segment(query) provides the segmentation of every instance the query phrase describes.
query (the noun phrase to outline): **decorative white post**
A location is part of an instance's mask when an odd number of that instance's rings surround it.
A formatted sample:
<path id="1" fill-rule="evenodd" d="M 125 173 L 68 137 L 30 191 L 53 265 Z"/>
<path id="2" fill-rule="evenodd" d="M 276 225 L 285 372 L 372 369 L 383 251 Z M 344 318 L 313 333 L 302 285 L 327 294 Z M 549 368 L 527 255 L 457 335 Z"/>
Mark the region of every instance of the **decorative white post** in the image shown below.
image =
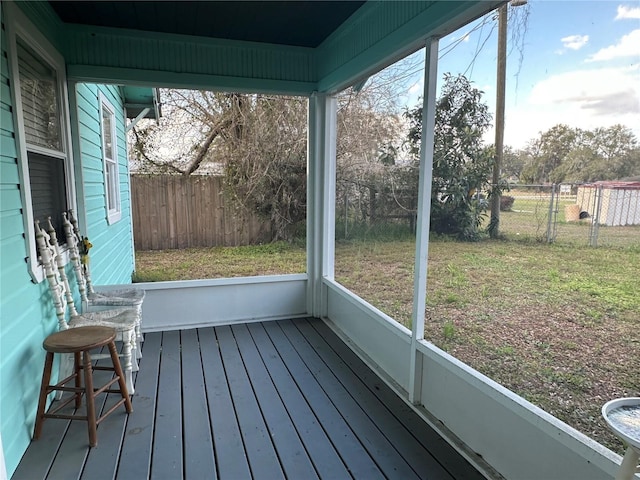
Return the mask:
<path id="1" fill-rule="evenodd" d="M 52 224 L 50 215 L 47 219 L 49 238 L 45 239 L 48 240 L 50 245 L 53 250 L 56 264 L 59 272 L 59 278 L 60 278 L 64 288 L 64 293 L 69 310 L 71 315 L 74 316 L 79 315 L 75 307 L 75 303 L 67 277 L 64 271 L 65 267 L 65 263 L 62 257 L 55 229 Z"/>
<path id="2" fill-rule="evenodd" d="M 424 338 L 425 309 L 426 303 L 427 267 L 431 202 L 435 117 L 436 87 L 437 79 L 438 39 L 431 39 L 427 42 L 426 49 L 422 120 L 422 134 L 421 138 L 417 221 L 416 228 L 416 244 L 414 289 L 413 302 L 409 389 L 408 393 L 410 401 L 415 404 L 419 404 L 421 400 L 422 380 L 422 361 L 417 351 L 418 341 Z"/>
<path id="3" fill-rule="evenodd" d="M 65 317 L 65 312 L 64 297 L 61 292 L 63 288 L 60 282 L 59 275 L 56 270 L 54 257 L 55 253 L 49 245 L 49 235 L 41 228 L 38 219 L 35 222 L 36 241 L 42 264 L 44 267 L 45 273 L 52 295 L 55 310 L 60 330 L 65 330 L 69 328 Z"/>
<path id="4" fill-rule="evenodd" d="M 74 233 L 73 226 L 69 220 L 66 211 L 63 214 L 63 224 L 68 246 L 70 258 L 72 262 L 83 306 L 83 311 L 87 311 L 88 305 L 88 300 L 85 280 L 82 268 L 80 253 L 78 249 L 78 244 L 80 240 Z"/>

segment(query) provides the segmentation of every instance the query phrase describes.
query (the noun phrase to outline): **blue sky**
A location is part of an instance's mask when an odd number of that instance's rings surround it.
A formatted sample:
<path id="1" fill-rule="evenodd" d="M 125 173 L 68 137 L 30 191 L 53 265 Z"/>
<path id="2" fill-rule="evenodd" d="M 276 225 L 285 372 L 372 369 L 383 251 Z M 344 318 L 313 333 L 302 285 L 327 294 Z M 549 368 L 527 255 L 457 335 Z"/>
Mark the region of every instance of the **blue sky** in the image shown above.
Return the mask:
<path id="1" fill-rule="evenodd" d="M 609 126 L 620 123 L 631 128 L 640 141 L 640 1 L 621 1 L 609 0 L 587 1 L 530 0 L 524 7 L 509 7 L 505 144 L 520 149 L 530 140 L 559 123 L 586 129 Z M 463 73 L 480 89 L 485 92 L 484 100 L 495 113 L 497 30 L 495 18 L 479 20 L 440 40 L 439 81 L 445 71 L 454 74 Z M 418 79 L 410 89 L 410 105 L 422 92 L 422 81 Z M 493 130 L 486 135 L 486 141 L 493 143 Z"/>

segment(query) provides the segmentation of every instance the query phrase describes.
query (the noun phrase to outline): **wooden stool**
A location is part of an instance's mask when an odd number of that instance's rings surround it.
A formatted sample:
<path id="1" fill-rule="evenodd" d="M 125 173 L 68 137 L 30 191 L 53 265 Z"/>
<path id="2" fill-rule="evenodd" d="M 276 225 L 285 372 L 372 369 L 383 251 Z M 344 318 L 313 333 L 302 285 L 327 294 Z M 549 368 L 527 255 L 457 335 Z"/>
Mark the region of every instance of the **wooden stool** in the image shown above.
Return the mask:
<path id="1" fill-rule="evenodd" d="M 116 337 L 115 328 L 98 326 L 84 326 L 60 331 L 49 336 L 43 341 L 43 348 L 47 351 L 34 430 L 34 439 L 38 439 L 41 435 L 44 418 L 53 418 L 75 420 L 84 420 L 88 422 L 89 442 L 91 447 L 97 446 L 97 425 L 117 408 L 124 403 L 128 414 L 132 412 L 132 406 L 126 386 L 114 341 Z M 74 371 L 71 375 L 54 385 L 49 384 L 51 375 L 54 353 L 74 353 Z M 95 399 L 99 393 L 121 393 L 122 398 L 101 417 L 96 418 Z M 103 346 L 107 344 L 114 367 L 96 367 L 92 365 L 89 350 Z M 47 395 L 53 391 L 67 391 L 76 393 L 50 412 L 45 413 Z M 83 392 L 86 397 L 86 415 L 65 415 L 56 413 L 75 399 L 75 407 L 80 408 Z M 115 377 L 103 386 L 94 390 L 93 379 L 93 370 L 106 370 L 115 372 Z M 108 388 L 117 381 L 119 385 L 119 390 L 112 390 Z M 80 369 L 84 370 L 84 388 L 82 385 Z M 76 381 L 74 387 L 65 387 L 72 380 Z"/>

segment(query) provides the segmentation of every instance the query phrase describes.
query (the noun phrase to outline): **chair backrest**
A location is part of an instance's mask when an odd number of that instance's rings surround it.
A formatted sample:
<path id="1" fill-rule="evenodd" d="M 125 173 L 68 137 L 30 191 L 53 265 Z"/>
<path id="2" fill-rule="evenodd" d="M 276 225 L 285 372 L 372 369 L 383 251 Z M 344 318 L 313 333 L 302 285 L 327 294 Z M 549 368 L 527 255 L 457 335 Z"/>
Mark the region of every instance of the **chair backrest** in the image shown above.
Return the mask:
<path id="1" fill-rule="evenodd" d="M 57 238 L 57 234 L 49 216 L 47 220 L 48 226 L 47 230 L 48 232 L 48 243 L 54 252 L 55 264 L 57 268 L 59 277 L 63 287 L 65 297 L 69 310 L 72 315 L 77 315 L 74 299 L 65 269 L 65 265 Z"/>
<path id="2" fill-rule="evenodd" d="M 88 249 L 91 245 L 86 237 L 83 237 L 80 233 L 77 220 L 74 216 L 72 210 L 63 214 L 63 223 L 67 239 L 67 243 L 75 245 L 78 255 L 75 260 L 80 270 L 81 276 L 76 269 L 76 273 L 79 283 L 81 277 L 83 284 L 82 288 L 84 291 L 85 285 L 87 293 L 95 293 L 92 282 L 90 272 Z M 86 302 L 86 293 L 82 300 Z M 81 295 L 84 293 L 81 290 Z M 74 262 L 74 269 L 76 264 Z"/>
<path id="3" fill-rule="evenodd" d="M 65 283 L 60 276 L 59 264 L 57 260 L 59 254 L 51 243 L 51 237 L 45 230 L 41 228 L 38 220 L 35 221 L 36 240 L 41 261 L 45 270 L 47 281 L 52 298 L 60 330 L 64 330 L 69 329 L 66 318 L 66 311 L 69 304 L 67 299 L 71 298 L 71 306 L 69 310 L 71 315 L 78 315 L 73 304 L 73 299 L 68 288 L 68 281 Z"/>
<path id="4" fill-rule="evenodd" d="M 67 212 L 63 212 L 63 224 L 71 261 L 73 266 L 82 302 L 86 305 L 88 301 L 86 284 L 84 267 L 79 250 L 79 244 L 81 240 L 76 234 L 73 226 L 68 217 Z"/>

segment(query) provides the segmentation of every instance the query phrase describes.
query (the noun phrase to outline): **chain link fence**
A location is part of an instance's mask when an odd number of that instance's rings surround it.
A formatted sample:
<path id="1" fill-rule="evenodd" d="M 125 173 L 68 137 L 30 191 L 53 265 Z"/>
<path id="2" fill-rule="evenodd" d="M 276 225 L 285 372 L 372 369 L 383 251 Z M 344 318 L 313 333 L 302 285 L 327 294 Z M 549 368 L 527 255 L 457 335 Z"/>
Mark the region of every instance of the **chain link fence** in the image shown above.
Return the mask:
<path id="1" fill-rule="evenodd" d="M 511 239 L 518 237 L 543 241 L 578 245 L 603 246 L 640 246 L 640 182 L 599 182 L 590 184 L 517 185 L 511 188 L 503 197 L 513 201 L 500 215 L 500 233 Z"/>
<path id="2" fill-rule="evenodd" d="M 640 246 L 640 182 L 599 182 L 587 184 L 513 185 L 502 195 L 499 229 L 500 235 L 511 240 L 597 246 Z M 359 237 L 368 233 L 379 235 L 395 235 L 403 232 L 414 233 L 416 220 L 417 191 L 401 189 L 388 182 L 384 187 L 340 179 L 337 186 L 336 211 L 336 239 Z M 482 227 L 487 228 L 489 220 L 488 202 L 478 193 L 478 205 L 484 205 L 486 212 Z"/>

